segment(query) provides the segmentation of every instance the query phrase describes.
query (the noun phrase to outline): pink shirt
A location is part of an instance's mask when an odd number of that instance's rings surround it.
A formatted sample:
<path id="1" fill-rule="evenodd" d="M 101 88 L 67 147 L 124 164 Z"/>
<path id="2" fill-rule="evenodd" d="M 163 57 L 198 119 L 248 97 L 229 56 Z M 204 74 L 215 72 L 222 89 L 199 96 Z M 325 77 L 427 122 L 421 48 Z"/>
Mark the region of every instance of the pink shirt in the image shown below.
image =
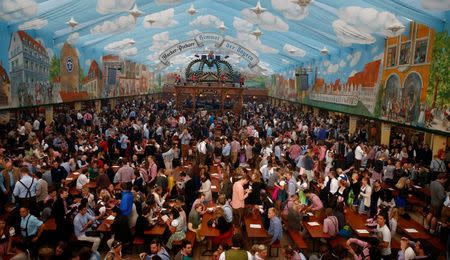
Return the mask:
<path id="1" fill-rule="evenodd" d="M 323 232 L 328 234 L 333 237 L 339 232 L 338 227 L 338 221 L 336 217 L 334 216 L 330 216 L 324 219 L 323 228 Z"/>
<path id="2" fill-rule="evenodd" d="M 299 145 L 295 144 L 291 146 L 289 150 L 289 157 L 294 160 L 295 159 L 299 156 L 300 156 L 301 153 L 301 149 Z"/>
<path id="3" fill-rule="evenodd" d="M 245 206 L 245 199 L 248 195 L 247 193 L 246 195 L 243 187 L 241 181 L 238 181 L 234 183 L 233 187 L 233 191 L 231 205 L 234 209 L 244 208 Z"/>
<path id="4" fill-rule="evenodd" d="M 325 157 L 327 148 L 325 147 L 327 146 L 322 146 L 320 147 L 319 156 L 319 161 L 323 161 Z"/>
<path id="5" fill-rule="evenodd" d="M 315 211 L 320 210 L 323 208 L 323 204 L 319 197 L 317 195 L 313 194 L 312 193 L 310 198 L 311 202 L 311 210 Z"/>

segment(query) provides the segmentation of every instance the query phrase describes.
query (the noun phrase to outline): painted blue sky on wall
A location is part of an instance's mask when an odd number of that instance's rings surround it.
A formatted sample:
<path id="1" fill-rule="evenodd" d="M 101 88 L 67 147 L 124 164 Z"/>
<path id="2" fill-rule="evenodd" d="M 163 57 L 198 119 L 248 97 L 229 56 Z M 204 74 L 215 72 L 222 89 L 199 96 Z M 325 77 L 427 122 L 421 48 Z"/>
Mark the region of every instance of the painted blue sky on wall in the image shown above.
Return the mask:
<path id="1" fill-rule="evenodd" d="M 295 66 L 323 63 L 324 67 L 319 73 L 330 80 L 347 76 L 356 71 L 360 70 L 364 62 L 383 53 L 383 37 L 398 35 L 405 31 L 411 19 L 423 23 L 440 31 L 444 29 L 446 17 L 449 18 L 450 1 L 446 0 L 268 0 L 197 0 L 191 1 L 175 0 L 0 0 L 0 60 L 4 68 L 9 71 L 8 56 L 7 52 L 11 33 L 20 30 L 26 30 L 29 35 L 42 43 L 47 49 L 49 56 L 58 54 L 65 41 L 75 46 L 79 52 L 80 64 L 87 71 L 92 59 L 99 61 L 103 54 L 116 54 L 153 68 L 157 67 L 159 54 L 172 45 L 187 39 L 200 32 L 212 32 L 223 33 L 227 39 L 237 42 L 255 52 L 261 60 L 258 72 L 266 74 L 283 71 L 291 71 Z M 187 63 L 192 57 L 192 52 L 177 56 L 173 59 L 171 68 L 175 69 Z M 230 55 L 230 62 L 246 68 L 245 62 L 237 56 Z M 193 52 L 216 51 L 213 46 L 206 46 L 209 50 L 201 49 Z M 337 75 L 342 72 L 348 75 Z"/>

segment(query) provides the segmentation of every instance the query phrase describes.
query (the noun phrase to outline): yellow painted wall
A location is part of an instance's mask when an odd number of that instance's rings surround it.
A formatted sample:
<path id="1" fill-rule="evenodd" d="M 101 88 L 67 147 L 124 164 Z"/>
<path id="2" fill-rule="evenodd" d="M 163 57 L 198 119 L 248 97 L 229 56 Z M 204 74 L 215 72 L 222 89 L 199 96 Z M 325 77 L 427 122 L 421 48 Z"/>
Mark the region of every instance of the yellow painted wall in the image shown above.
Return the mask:
<path id="1" fill-rule="evenodd" d="M 427 26 L 413 22 L 411 22 L 409 36 L 401 35 L 403 36 L 388 38 L 385 43 L 384 62 L 384 68 L 382 76 L 382 86 L 385 87 L 385 83 L 391 74 L 397 74 L 400 79 L 400 86 L 403 87 L 405 80 L 410 73 L 415 72 L 419 74 L 423 82 L 420 100 L 422 102 L 426 100 L 427 90 L 429 83 L 430 70 L 432 57 L 432 52 L 435 36 L 435 31 Z M 415 44 L 417 40 L 426 39 L 428 39 L 426 63 L 414 64 L 414 56 L 416 44 Z M 401 44 L 411 40 L 411 58 L 412 60 L 409 66 L 399 64 Z M 388 60 L 388 48 L 396 45 L 396 66 L 392 67 L 386 67 Z"/>

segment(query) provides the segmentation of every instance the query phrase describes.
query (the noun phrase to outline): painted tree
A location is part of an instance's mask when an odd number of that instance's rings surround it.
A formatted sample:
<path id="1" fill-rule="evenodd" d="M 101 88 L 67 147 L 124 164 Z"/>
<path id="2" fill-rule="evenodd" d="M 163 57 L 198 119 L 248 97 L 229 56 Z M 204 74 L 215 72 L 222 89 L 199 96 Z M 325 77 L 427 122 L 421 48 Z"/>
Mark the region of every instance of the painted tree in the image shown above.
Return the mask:
<path id="1" fill-rule="evenodd" d="M 54 82 L 60 75 L 60 59 L 56 56 L 54 56 L 51 58 L 49 72 L 51 81 Z"/>
<path id="2" fill-rule="evenodd" d="M 432 53 L 432 61 L 431 66 L 430 81 L 429 86 L 427 92 L 427 101 L 433 108 L 439 105 L 441 106 L 449 103 L 450 91 L 450 37 L 447 31 L 443 32 L 437 33 Z"/>

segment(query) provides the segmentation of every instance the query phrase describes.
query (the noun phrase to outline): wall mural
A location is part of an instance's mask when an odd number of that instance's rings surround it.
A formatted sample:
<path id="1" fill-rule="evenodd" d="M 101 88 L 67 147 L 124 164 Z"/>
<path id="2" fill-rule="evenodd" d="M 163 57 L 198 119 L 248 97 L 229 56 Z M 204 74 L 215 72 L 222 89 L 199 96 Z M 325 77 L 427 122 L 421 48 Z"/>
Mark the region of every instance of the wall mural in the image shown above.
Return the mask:
<path id="1" fill-rule="evenodd" d="M 70 42 L 70 35 L 66 42 L 53 46 L 42 39 L 33 37 L 37 33 L 33 30 L 29 31 L 20 30 L 11 33 L 9 38 L 0 45 L 0 109 L 21 107 L 93 99 L 144 94 L 155 92 L 161 87 L 160 75 L 149 70 L 147 66 L 128 60 L 118 55 L 103 55 L 91 50 L 85 50 L 81 51 Z"/>
<path id="2" fill-rule="evenodd" d="M 370 45 L 356 46 L 348 53 L 344 52 L 339 56 L 328 56 L 302 65 L 312 67 L 308 74 L 311 81 L 307 89 L 303 87 L 297 88 L 293 87 L 297 84 L 291 68 L 283 74 L 273 75 L 270 94 L 274 96 L 289 100 L 298 100 L 303 103 L 328 109 L 378 118 L 398 123 L 445 132 L 450 132 L 450 75 L 449 71 L 450 39 L 448 32 L 436 33 L 433 29 L 421 24 L 412 22 L 400 37 L 387 37 L 385 42 L 379 41 Z"/>

